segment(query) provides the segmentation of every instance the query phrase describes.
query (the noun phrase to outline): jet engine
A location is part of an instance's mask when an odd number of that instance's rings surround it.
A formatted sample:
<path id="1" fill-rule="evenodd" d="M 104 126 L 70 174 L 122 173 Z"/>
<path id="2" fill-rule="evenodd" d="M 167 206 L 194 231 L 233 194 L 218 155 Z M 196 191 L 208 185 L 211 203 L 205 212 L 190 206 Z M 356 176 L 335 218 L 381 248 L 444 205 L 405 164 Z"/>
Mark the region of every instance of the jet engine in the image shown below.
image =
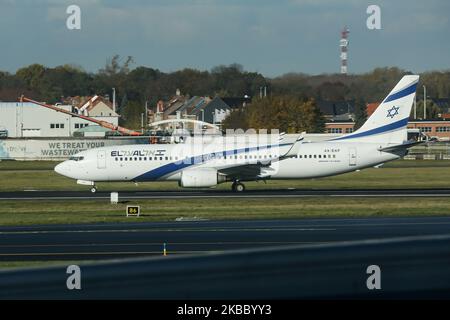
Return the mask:
<path id="1" fill-rule="evenodd" d="M 180 180 L 179 185 L 182 187 L 190 188 L 211 187 L 216 185 L 219 183 L 226 181 L 226 176 L 219 173 L 216 169 L 212 168 L 198 168 L 196 169 L 190 169 L 182 171 Z"/>

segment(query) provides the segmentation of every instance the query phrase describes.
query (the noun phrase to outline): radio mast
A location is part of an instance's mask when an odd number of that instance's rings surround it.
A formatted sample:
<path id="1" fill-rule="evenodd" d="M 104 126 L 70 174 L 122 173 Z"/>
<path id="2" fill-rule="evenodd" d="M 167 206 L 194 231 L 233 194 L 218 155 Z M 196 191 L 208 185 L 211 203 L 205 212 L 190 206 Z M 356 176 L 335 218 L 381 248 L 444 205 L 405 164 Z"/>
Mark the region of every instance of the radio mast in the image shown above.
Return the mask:
<path id="1" fill-rule="evenodd" d="M 349 30 L 347 27 L 343 27 L 345 28 L 341 31 L 340 47 L 341 55 L 340 53 L 341 63 L 341 74 L 347 75 L 347 68 L 348 48 L 348 42 L 349 44 L 348 38 Z"/>

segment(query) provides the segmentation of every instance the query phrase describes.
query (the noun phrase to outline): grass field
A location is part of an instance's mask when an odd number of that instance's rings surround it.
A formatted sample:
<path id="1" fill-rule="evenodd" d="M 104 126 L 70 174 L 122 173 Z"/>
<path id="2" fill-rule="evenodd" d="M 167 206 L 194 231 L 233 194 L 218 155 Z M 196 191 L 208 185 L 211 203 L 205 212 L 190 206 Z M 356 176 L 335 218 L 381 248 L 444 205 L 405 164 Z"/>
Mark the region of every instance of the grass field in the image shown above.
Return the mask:
<path id="1" fill-rule="evenodd" d="M 308 198 L 260 199 L 226 199 L 216 198 L 212 201 L 203 199 L 177 199 L 137 200 L 126 204 L 111 205 L 108 200 L 80 200 L 66 201 L 30 200 L 18 201 L 0 200 L 0 225 L 25 225 L 29 224 L 80 223 L 134 221 L 172 221 L 180 217 L 190 218 L 195 217 L 209 219 L 274 218 L 350 216 L 411 215 L 450 215 L 450 200 L 443 198 L 390 198 L 386 199 L 372 198 L 357 198 L 309 197 Z M 247 189 L 289 188 L 288 187 L 308 189 L 335 188 L 339 189 L 358 188 L 450 188 L 450 161 L 425 161 L 396 161 L 377 169 L 373 168 L 333 177 L 309 180 L 290 180 L 246 183 Z M 53 172 L 54 162 L 24 162 L 8 161 L 0 163 L 0 191 L 35 190 L 87 190 L 87 186 L 79 186 L 73 180 L 62 177 Z M 175 182 L 152 182 L 136 185 L 132 183 L 100 183 L 99 189 L 105 191 L 140 190 L 168 190 L 179 189 Z M 138 218 L 125 218 L 125 208 L 127 204 L 136 204 L 141 205 L 143 215 Z M 229 184 L 218 185 L 219 189 L 229 188 Z"/>
<path id="2" fill-rule="evenodd" d="M 270 180 L 266 184 L 262 182 L 246 182 L 247 189 L 259 189 L 294 188 L 309 189 L 332 188 L 346 189 L 353 188 L 450 188 L 450 161 L 412 160 L 401 160 L 389 163 L 378 169 L 374 168 L 327 178 L 300 180 L 284 180 L 280 181 Z M 11 161 L 0 161 L 0 191 L 47 190 L 89 190 L 87 186 L 77 185 L 75 181 L 56 174 L 53 169 L 57 162 L 47 162 L 37 161 L 33 162 Z M 175 182 L 149 182 L 136 184 L 129 182 L 121 183 L 98 183 L 99 191 L 151 190 L 173 190 L 180 189 Z M 230 189 L 230 183 L 217 186 L 218 189 Z"/>
<path id="3" fill-rule="evenodd" d="M 81 266 L 82 264 L 84 265 L 88 263 L 93 263 L 89 261 L 66 261 L 60 260 L 62 261 L 52 260 L 48 260 L 46 261 L 0 261 L 0 270 L 3 269 L 9 269 L 22 268 L 27 267 L 25 268 L 40 267 L 63 266 L 68 266 L 74 264 Z"/>
<path id="4" fill-rule="evenodd" d="M 426 215 L 450 215 L 450 200 L 443 198 L 389 198 L 380 200 L 380 198 L 362 198 L 309 197 L 305 198 L 287 198 L 251 199 L 247 198 L 225 199 L 176 199 L 138 200 L 131 202 L 141 206 L 141 217 L 125 217 L 125 206 L 132 203 L 121 203 L 113 206 L 106 200 L 78 201 L 34 201 L 30 200 L 20 201 L 1 201 L 0 220 L 0 225 L 62 224 L 71 223 L 121 222 L 174 221 L 178 218 L 225 219 L 278 219 L 318 217 L 350 217 Z"/>

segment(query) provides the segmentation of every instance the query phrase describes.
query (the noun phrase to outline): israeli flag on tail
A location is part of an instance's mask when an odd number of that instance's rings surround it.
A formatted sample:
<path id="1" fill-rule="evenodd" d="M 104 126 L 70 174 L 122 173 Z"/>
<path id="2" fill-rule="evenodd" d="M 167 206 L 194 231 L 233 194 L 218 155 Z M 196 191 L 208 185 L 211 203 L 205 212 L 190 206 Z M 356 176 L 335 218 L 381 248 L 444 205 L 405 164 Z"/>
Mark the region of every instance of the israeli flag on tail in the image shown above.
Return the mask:
<path id="1" fill-rule="evenodd" d="M 403 77 L 363 125 L 361 128 L 350 134 L 332 140 L 338 140 L 352 142 L 368 142 L 394 144 L 401 144 L 407 140 L 407 125 L 413 104 L 417 86 L 419 79 L 419 75 L 408 75 Z"/>

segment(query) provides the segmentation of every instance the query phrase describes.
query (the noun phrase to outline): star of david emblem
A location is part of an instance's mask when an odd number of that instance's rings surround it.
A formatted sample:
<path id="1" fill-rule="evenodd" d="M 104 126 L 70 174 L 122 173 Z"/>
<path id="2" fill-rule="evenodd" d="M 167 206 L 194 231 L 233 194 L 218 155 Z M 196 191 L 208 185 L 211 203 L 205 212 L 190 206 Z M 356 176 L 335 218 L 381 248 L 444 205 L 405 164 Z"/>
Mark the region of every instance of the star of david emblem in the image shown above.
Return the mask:
<path id="1" fill-rule="evenodd" d="M 388 111 L 387 116 L 388 117 L 392 118 L 400 113 L 398 111 L 400 107 L 394 106 L 392 108 L 387 110 Z"/>

